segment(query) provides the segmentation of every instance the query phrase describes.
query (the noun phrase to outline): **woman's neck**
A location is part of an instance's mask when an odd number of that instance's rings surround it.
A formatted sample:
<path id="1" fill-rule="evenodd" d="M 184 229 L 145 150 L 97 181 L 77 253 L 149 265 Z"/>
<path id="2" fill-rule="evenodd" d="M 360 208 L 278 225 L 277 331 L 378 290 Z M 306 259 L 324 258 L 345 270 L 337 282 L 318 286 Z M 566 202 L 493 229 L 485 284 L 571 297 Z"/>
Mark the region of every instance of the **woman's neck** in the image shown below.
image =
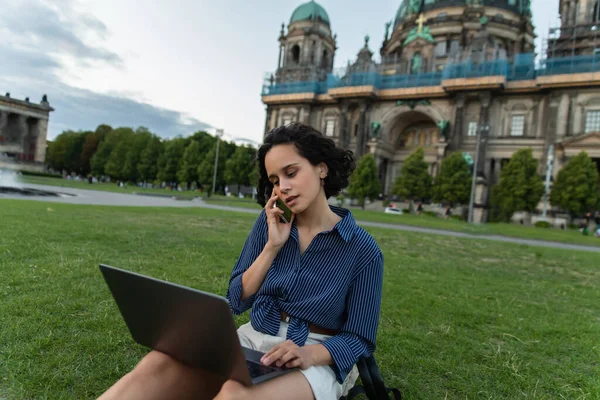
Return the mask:
<path id="1" fill-rule="evenodd" d="M 319 199 L 315 201 L 312 205 L 300 214 L 295 217 L 297 227 L 301 229 L 305 229 L 309 231 L 319 231 L 330 230 L 341 218 L 331 210 L 325 196 L 319 196 Z"/>

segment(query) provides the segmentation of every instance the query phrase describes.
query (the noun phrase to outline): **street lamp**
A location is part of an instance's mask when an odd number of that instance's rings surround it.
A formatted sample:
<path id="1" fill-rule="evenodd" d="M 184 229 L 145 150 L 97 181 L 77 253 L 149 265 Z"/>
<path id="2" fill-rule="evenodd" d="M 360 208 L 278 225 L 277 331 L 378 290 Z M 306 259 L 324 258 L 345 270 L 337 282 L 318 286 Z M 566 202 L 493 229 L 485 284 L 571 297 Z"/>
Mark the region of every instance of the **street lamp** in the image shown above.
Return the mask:
<path id="1" fill-rule="evenodd" d="M 473 167 L 472 184 L 471 188 L 469 208 L 468 215 L 468 222 L 471 223 L 473 222 L 473 213 L 475 194 L 478 164 L 479 160 L 479 150 L 481 142 L 487 140 L 481 138 L 481 131 L 489 131 L 489 125 L 486 124 L 482 126 L 478 126 L 477 133 L 475 156 Z"/>
<path id="2" fill-rule="evenodd" d="M 218 162 L 219 148 L 220 139 L 223 135 L 225 130 L 221 129 L 217 129 L 216 131 L 217 143 L 215 159 L 214 171 L 213 180 L 212 190 L 212 194 L 214 194 L 215 190 L 217 173 Z"/>

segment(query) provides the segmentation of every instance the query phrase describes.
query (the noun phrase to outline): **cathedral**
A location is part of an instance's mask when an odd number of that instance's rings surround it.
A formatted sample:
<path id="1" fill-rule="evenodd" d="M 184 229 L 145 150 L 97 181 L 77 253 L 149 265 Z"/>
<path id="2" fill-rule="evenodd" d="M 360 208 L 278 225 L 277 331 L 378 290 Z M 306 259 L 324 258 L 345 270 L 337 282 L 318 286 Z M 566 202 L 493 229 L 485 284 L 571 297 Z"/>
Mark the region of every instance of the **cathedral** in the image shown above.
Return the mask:
<path id="1" fill-rule="evenodd" d="M 389 195 L 406 157 L 419 147 L 423 147 L 430 174 L 436 176 L 444 157 L 458 150 L 468 159 L 476 160 L 477 186 L 474 218 L 478 221 L 486 221 L 490 187 L 498 182 L 500 172 L 515 151 L 529 146 L 538 162 L 540 175 L 550 167 L 554 178 L 569 158 L 584 150 L 600 165 L 600 50 L 596 26 L 600 24 L 598 0 L 560 0 L 559 9 L 561 24 L 544 43 L 544 49 L 536 55 L 530 0 L 403 0 L 392 22 L 386 24 L 386 31 L 376 61 L 367 36 L 356 58 L 339 72 L 335 68 L 336 36 L 332 34 L 333 20 L 321 5 L 312 0 L 295 8 L 287 27 L 282 25 L 279 37 L 279 59 L 275 72 L 266 77 L 261 99 L 266 106 L 265 134 L 273 128 L 296 121 L 313 126 L 359 157 L 369 152 L 375 156 L 384 195 Z"/>

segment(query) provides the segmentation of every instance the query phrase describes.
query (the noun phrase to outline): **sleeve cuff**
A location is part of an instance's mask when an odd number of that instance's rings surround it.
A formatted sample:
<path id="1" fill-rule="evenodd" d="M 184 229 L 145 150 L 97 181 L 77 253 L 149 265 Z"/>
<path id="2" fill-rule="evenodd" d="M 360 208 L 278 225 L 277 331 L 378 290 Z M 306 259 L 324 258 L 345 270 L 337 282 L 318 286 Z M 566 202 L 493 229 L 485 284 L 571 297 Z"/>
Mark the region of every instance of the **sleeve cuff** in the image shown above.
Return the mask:
<path id="1" fill-rule="evenodd" d="M 341 333 L 327 340 L 322 343 L 330 353 L 335 364 L 331 366 L 331 367 L 335 373 L 338 383 L 342 384 L 347 376 L 350 372 L 360 356 L 366 352 L 366 347 L 356 335 L 345 333 Z"/>
<path id="2" fill-rule="evenodd" d="M 231 281 L 227 295 L 227 299 L 229 300 L 230 307 L 233 313 L 233 314 L 237 315 L 241 314 L 250 309 L 255 299 L 255 295 L 250 296 L 249 298 L 244 301 L 241 300 L 242 290 L 242 274 L 240 274 Z"/>

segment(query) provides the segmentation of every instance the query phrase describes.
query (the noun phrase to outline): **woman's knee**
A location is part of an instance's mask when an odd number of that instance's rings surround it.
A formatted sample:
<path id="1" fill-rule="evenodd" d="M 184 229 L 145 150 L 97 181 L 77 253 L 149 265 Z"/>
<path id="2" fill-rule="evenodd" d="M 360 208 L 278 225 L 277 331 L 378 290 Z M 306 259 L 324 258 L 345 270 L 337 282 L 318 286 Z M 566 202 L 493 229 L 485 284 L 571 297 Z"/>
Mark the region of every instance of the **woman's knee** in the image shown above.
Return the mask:
<path id="1" fill-rule="evenodd" d="M 173 358 L 165 354 L 158 351 L 151 351 L 142 359 L 136 367 L 135 371 L 139 373 L 150 374 L 160 374 L 172 370 L 181 368 L 181 364 Z"/>

